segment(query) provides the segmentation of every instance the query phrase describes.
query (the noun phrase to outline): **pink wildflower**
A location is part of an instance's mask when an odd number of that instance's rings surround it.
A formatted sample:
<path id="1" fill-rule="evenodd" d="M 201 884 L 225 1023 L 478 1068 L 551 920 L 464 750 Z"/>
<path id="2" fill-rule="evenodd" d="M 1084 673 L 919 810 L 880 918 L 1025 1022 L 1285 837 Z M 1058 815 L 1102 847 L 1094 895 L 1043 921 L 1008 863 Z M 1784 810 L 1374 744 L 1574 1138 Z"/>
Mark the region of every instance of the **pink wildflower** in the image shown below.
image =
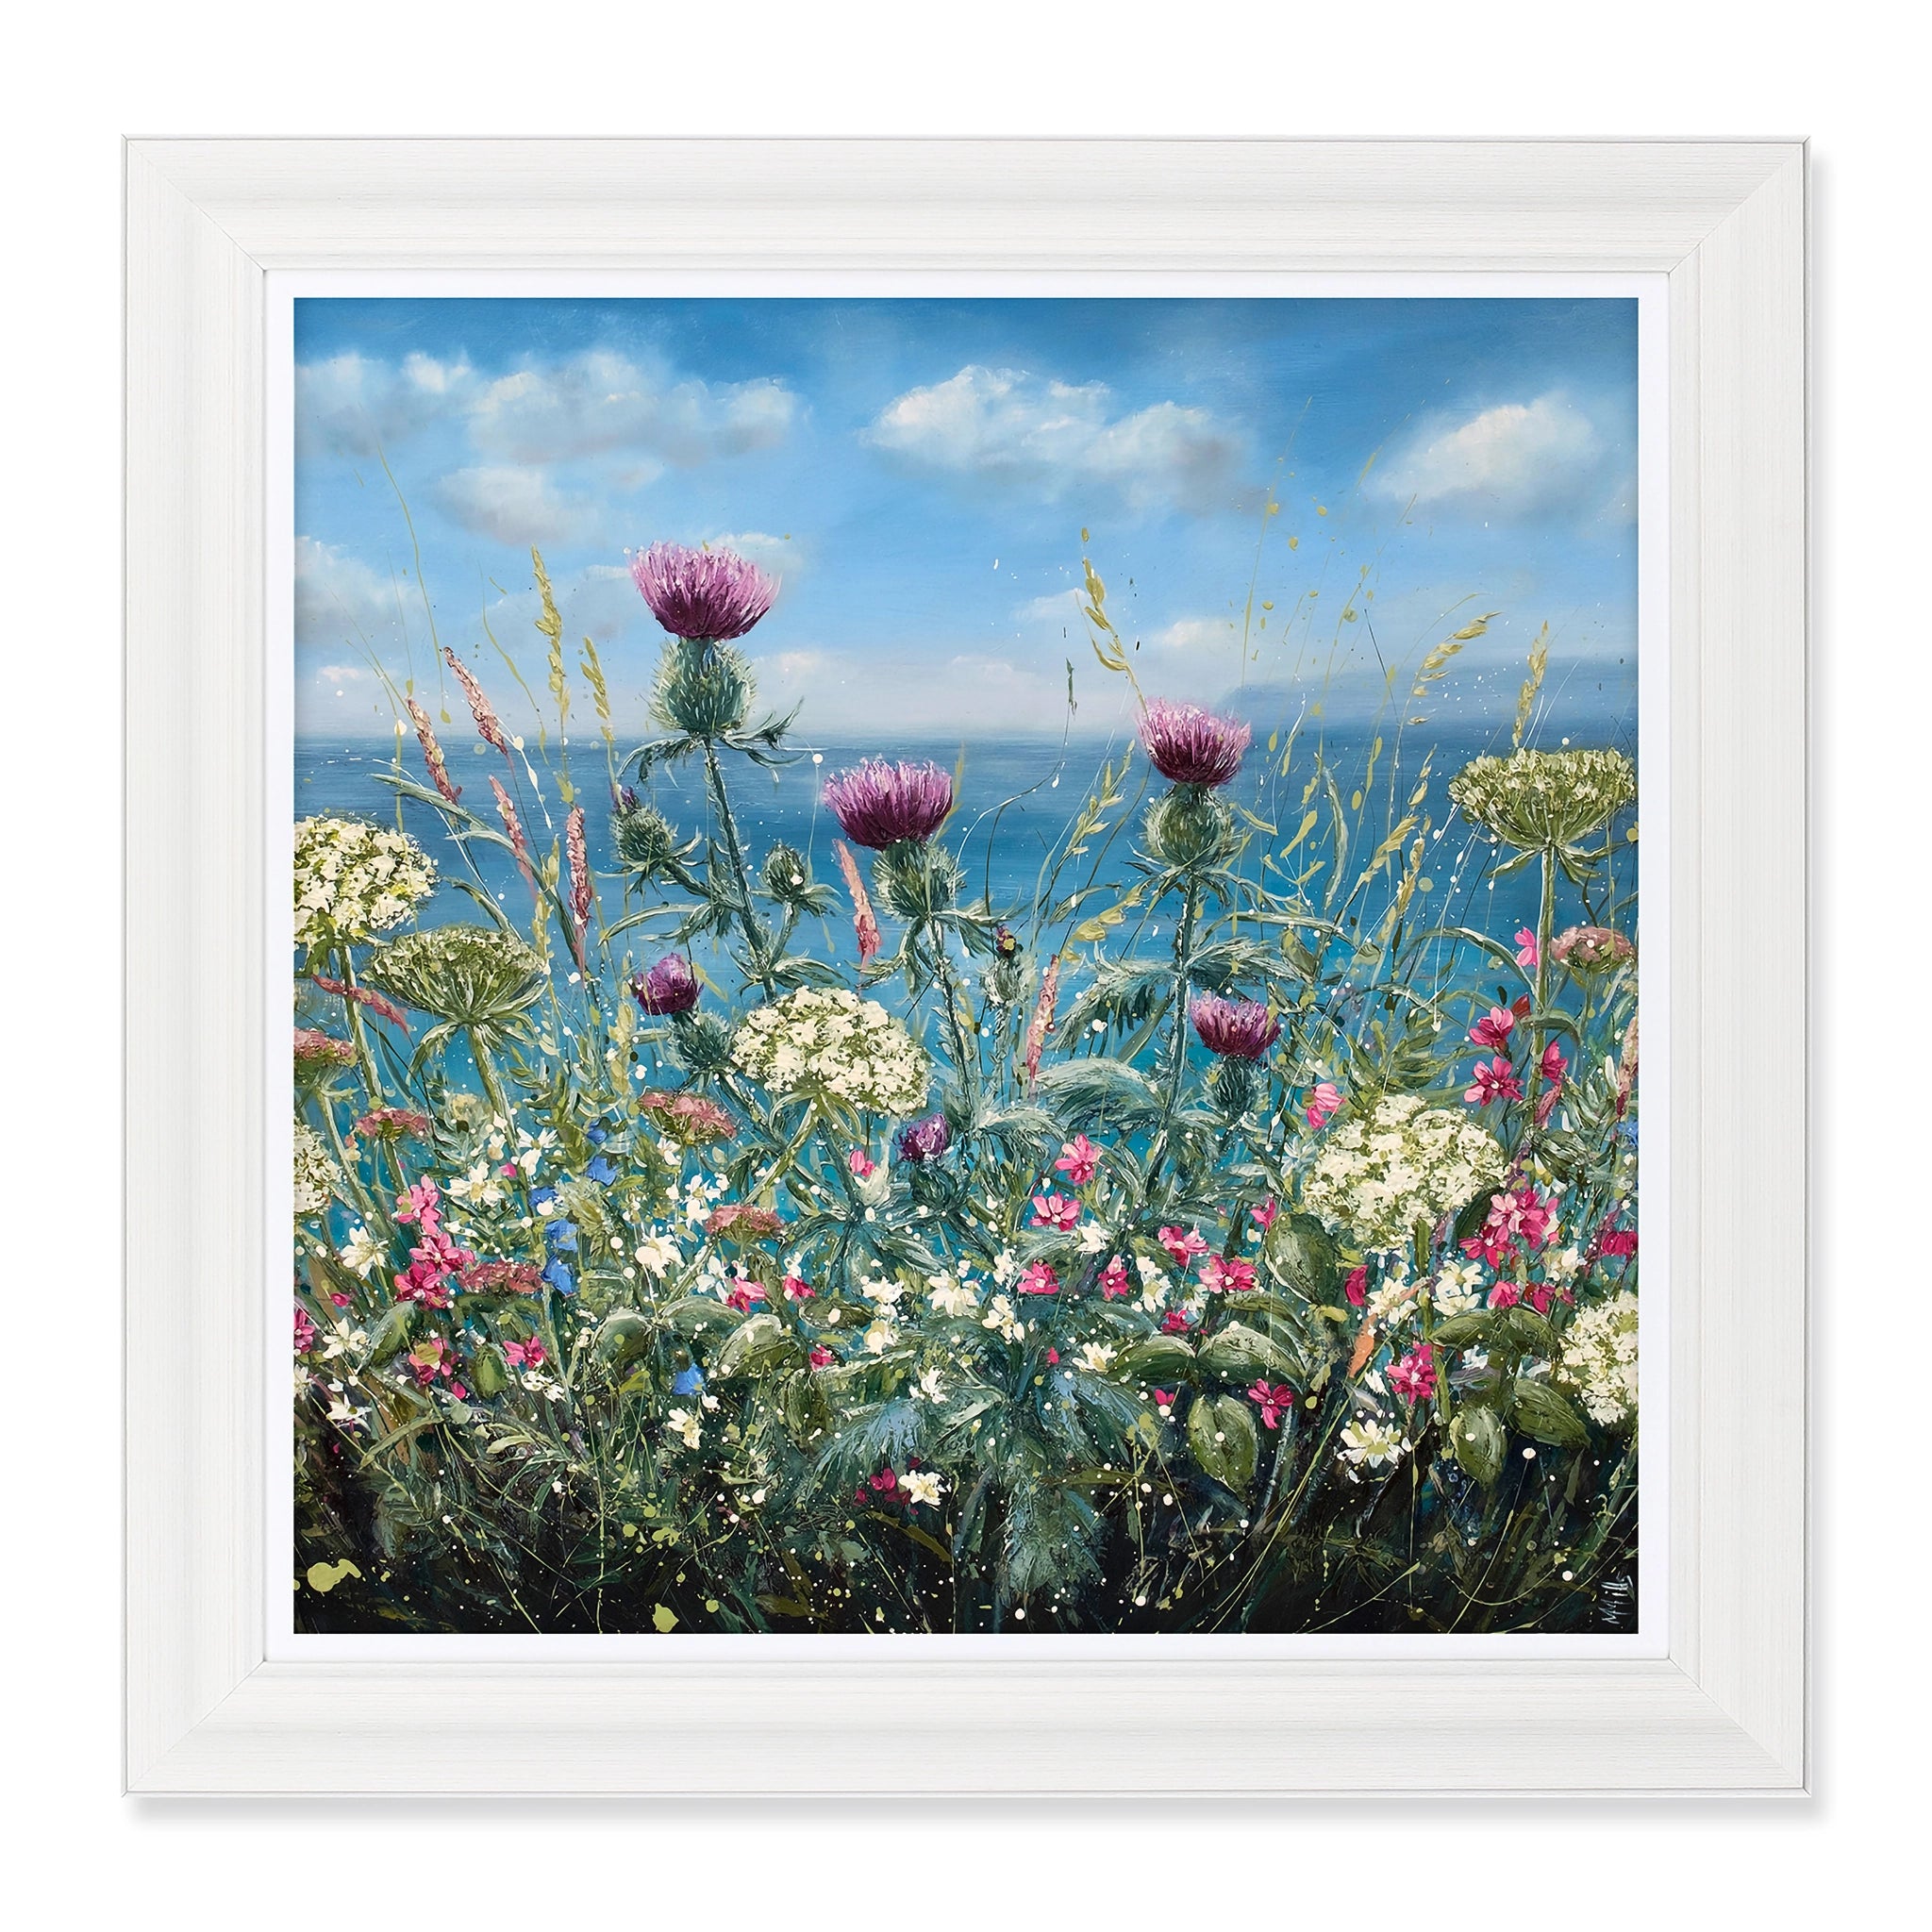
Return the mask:
<path id="1" fill-rule="evenodd" d="M 808 1354 L 808 1362 L 813 1369 L 823 1369 L 832 1365 L 838 1360 L 833 1351 L 823 1343 L 813 1344 Z"/>
<path id="2" fill-rule="evenodd" d="M 1568 1062 L 1557 1042 L 1552 1041 L 1544 1047 L 1540 1063 L 1541 1074 L 1543 1080 L 1551 1086 L 1560 1088 L 1567 1074 Z"/>
<path id="3" fill-rule="evenodd" d="M 1194 1257 L 1208 1253 L 1208 1245 L 1195 1229 L 1184 1230 L 1177 1226 L 1164 1226 L 1159 1229 L 1157 1237 L 1159 1243 L 1177 1266 L 1186 1267 Z"/>
<path id="4" fill-rule="evenodd" d="M 1127 1265 L 1123 1256 L 1115 1255 L 1109 1258 L 1099 1278 L 1104 1299 L 1125 1297 L 1130 1291 Z"/>
<path id="5" fill-rule="evenodd" d="M 766 1301 L 767 1295 L 763 1287 L 754 1282 L 740 1281 L 726 1298 L 726 1306 L 741 1313 L 748 1312 L 757 1305 Z"/>
<path id="6" fill-rule="evenodd" d="M 317 1331 L 312 1321 L 298 1303 L 293 1309 L 293 1338 L 294 1353 L 306 1354 L 315 1346 Z"/>
<path id="7" fill-rule="evenodd" d="M 782 1279 L 782 1291 L 788 1300 L 796 1302 L 815 1297 L 815 1290 L 797 1275 L 788 1273 Z"/>
<path id="8" fill-rule="evenodd" d="M 1229 782 L 1238 773 L 1253 734 L 1246 724 L 1211 713 L 1196 705 L 1157 698 L 1144 708 L 1140 734 L 1143 748 L 1158 770 L 1173 783 L 1217 788 Z"/>
<path id="9" fill-rule="evenodd" d="M 1489 1296 L 1488 1307 L 1493 1310 L 1503 1310 L 1516 1306 L 1523 1298 L 1522 1289 L 1515 1283 L 1510 1281 L 1503 1281 L 1496 1284 Z"/>
<path id="10" fill-rule="evenodd" d="M 405 1224 L 420 1221 L 425 1234 L 435 1229 L 440 1221 L 440 1191 L 434 1178 L 426 1178 L 409 1187 L 406 1194 L 397 1199 L 393 1215 L 395 1222 Z"/>
<path id="11" fill-rule="evenodd" d="M 1244 1392 L 1258 1406 L 1264 1426 L 1270 1429 L 1278 1429 L 1283 1415 L 1293 1407 L 1294 1394 L 1291 1386 L 1285 1384 L 1271 1386 L 1264 1378 L 1260 1378 Z"/>
<path id="12" fill-rule="evenodd" d="M 503 1354 L 511 1367 L 536 1369 L 547 1359 L 546 1352 L 541 1341 L 533 1338 L 525 1342 L 509 1341 L 503 1344 Z"/>
<path id="13" fill-rule="evenodd" d="M 1333 1083 L 1324 1081 L 1316 1084 L 1309 1091 L 1306 1105 L 1306 1117 L 1310 1128 L 1320 1130 L 1341 1106 L 1342 1096 Z"/>
<path id="14" fill-rule="evenodd" d="M 1033 1216 L 1028 1225 L 1039 1227 L 1051 1227 L 1064 1232 L 1075 1229 L 1080 1218 L 1081 1207 L 1078 1201 L 1052 1192 L 1032 1197 Z"/>
<path id="15" fill-rule="evenodd" d="M 876 1172 L 876 1165 L 862 1149 L 853 1148 L 847 1156 L 847 1165 L 854 1177 L 862 1182 Z"/>
<path id="16" fill-rule="evenodd" d="M 1436 1369 L 1432 1349 L 1425 1344 L 1413 1350 L 1391 1367 L 1388 1373 L 1389 1382 L 1398 1394 L 1412 1405 L 1423 1403 L 1434 1395 L 1436 1384 Z"/>
<path id="17" fill-rule="evenodd" d="M 1347 1275 L 1344 1287 L 1345 1297 L 1350 1307 L 1360 1307 L 1366 1306 L 1368 1273 L 1366 1265 L 1358 1265 Z"/>
<path id="18" fill-rule="evenodd" d="M 662 628 L 675 637 L 717 642 L 734 640 L 747 634 L 770 609 L 779 584 L 743 558 L 725 550 L 701 550 L 660 541 L 632 558 L 631 573 L 638 589 Z"/>
<path id="19" fill-rule="evenodd" d="M 1032 1264 L 1023 1273 L 1017 1285 L 1019 1293 L 1032 1295 L 1050 1295 L 1058 1292 L 1060 1286 L 1059 1280 L 1052 1268 L 1043 1263 L 1037 1262 Z"/>
<path id="20" fill-rule="evenodd" d="M 1059 1157 L 1054 1164 L 1056 1170 L 1067 1175 L 1069 1184 L 1077 1187 L 1085 1186 L 1094 1178 L 1101 1151 L 1082 1133 L 1064 1144 Z"/>
<path id="21" fill-rule="evenodd" d="M 1025 1038 L 1023 1053 L 1029 1089 L 1036 1083 L 1047 1035 L 1052 1031 L 1061 966 L 1060 958 L 1056 955 L 1046 969 Z"/>
<path id="22" fill-rule="evenodd" d="M 1200 1276 L 1201 1285 L 1209 1291 L 1242 1292 L 1255 1291 L 1257 1284 L 1256 1270 L 1252 1264 L 1242 1259 L 1211 1256 L 1201 1264 Z"/>
<path id="23" fill-rule="evenodd" d="M 1488 1105 L 1498 1100 L 1523 1099 L 1523 1090 L 1508 1060 L 1499 1057 L 1488 1062 L 1477 1062 L 1473 1073 L 1473 1085 L 1465 1091 L 1464 1100 L 1473 1105 Z"/>
<path id="24" fill-rule="evenodd" d="M 1252 1217 L 1263 1233 L 1269 1231 L 1274 1224 L 1279 1212 L 1278 1203 L 1271 1196 L 1258 1206 L 1250 1210 Z"/>
<path id="25" fill-rule="evenodd" d="M 1160 1332 L 1172 1334 L 1185 1334 L 1193 1324 L 1186 1311 L 1176 1308 L 1169 1311 L 1163 1318 Z"/>
<path id="26" fill-rule="evenodd" d="M 1159 1413 L 1164 1418 L 1171 1416 L 1177 1391 L 1155 1389 L 1152 1393 Z"/>
<path id="27" fill-rule="evenodd" d="M 1495 1007 L 1470 1029 L 1468 1037 L 1472 1042 L 1484 1051 L 1501 1052 L 1507 1049 L 1509 1036 L 1516 1023 L 1516 1016 L 1510 1008 Z"/>
<path id="28" fill-rule="evenodd" d="M 1525 926 L 1518 929 L 1514 936 L 1517 963 L 1525 971 L 1534 969 L 1540 962 L 1540 949 L 1537 935 L 1532 929 Z"/>
<path id="29" fill-rule="evenodd" d="M 1560 1288 L 1546 1281 L 1528 1285 L 1526 1298 L 1538 1313 L 1546 1314 L 1554 1301 L 1560 1301 L 1574 1307 L 1575 1299 L 1574 1291 L 1566 1287 Z"/>
<path id="30" fill-rule="evenodd" d="M 1638 1251 L 1639 1238 L 1635 1229 L 1615 1229 L 1607 1227 L 1599 1234 L 1598 1246 L 1600 1254 L 1608 1257 L 1633 1257 Z"/>

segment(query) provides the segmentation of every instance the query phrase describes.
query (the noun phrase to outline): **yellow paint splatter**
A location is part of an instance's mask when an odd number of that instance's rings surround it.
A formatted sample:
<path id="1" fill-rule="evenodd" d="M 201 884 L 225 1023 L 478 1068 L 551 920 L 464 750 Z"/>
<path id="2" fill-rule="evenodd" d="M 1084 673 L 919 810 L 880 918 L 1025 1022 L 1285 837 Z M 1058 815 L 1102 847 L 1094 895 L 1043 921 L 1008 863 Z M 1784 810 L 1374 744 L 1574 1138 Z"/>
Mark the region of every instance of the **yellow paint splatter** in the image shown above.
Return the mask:
<path id="1" fill-rule="evenodd" d="M 659 1604 L 655 1607 L 652 1619 L 655 1628 L 660 1633 L 668 1633 L 675 1626 L 678 1621 L 676 1615 L 666 1607 Z"/>
<path id="2" fill-rule="evenodd" d="M 309 1567 L 306 1574 L 306 1580 L 310 1588 L 323 1594 L 330 1591 L 346 1577 L 361 1578 L 362 1573 L 353 1561 L 345 1558 L 337 1563 L 317 1562 Z"/>

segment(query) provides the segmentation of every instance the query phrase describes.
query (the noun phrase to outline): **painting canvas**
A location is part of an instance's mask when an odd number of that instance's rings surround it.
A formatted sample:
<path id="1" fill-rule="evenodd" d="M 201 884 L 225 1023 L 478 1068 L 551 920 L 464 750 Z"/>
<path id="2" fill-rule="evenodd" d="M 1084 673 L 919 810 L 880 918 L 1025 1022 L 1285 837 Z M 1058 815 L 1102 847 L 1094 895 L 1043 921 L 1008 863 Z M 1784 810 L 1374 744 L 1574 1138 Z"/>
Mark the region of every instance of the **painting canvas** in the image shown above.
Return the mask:
<path id="1" fill-rule="evenodd" d="M 292 414 L 292 1621 L 298 1634 L 502 1637 L 1631 1636 L 1639 1619 L 1639 303 L 1605 295 L 458 299 L 390 294 L 296 300 Z"/>

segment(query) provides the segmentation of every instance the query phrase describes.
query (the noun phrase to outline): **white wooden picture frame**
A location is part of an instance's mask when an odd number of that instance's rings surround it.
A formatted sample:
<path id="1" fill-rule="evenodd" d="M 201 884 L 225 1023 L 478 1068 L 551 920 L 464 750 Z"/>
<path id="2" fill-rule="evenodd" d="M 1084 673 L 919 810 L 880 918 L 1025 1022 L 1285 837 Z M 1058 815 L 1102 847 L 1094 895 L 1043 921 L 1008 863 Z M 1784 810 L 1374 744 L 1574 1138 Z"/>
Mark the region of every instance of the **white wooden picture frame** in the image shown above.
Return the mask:
<path id="1" fill-rule="evenodd" d="M 126 148 L 126 1783 L 135 1791 L 1795 1790 L 1806 1781 L 1805 149 L 1799 142 L 134 142 Z M 269 1657 L 272 1488 L 288 1479 L 263 1457 L 263 1055 L 266 277 L 275 270 L 1051 271 L 1156 276 L 1176 273 L 1524 271 L 1669 278 L 1669 1609 L 1667 1657 L 1608 1659 L 936 1653 L 903 1639 L 863 1655 L 692 1654 L 511 1663 L 409 1657 L 324 1663 Z"/>

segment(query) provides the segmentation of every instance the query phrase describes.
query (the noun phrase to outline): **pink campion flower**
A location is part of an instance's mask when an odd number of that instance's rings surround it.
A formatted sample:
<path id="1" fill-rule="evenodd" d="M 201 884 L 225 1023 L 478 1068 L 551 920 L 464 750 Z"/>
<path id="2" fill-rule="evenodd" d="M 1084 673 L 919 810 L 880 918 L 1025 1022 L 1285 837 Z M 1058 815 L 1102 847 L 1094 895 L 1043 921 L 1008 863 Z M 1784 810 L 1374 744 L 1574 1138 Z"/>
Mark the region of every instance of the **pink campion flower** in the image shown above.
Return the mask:
<path id="1" fill-rule="evenodd" d="M 1163 1226 L 1158 1232 L 1158 1241 L 1177 1266 L 1187 1267 L 1194 1257 L 1208 1252 L 1208 1245 L 1196 1229 L 1184 1230 L 1177 1226 Z"/>
<path id="2" fill-rule="evenodd" d="M 838 1360 L 833 1351 L 823 1343 L 813 1344 L 808 1354 L 808 1363 L 814 1369 L 822 1369 L 832 1365 Z"/>
<path id="3" fill-rule="evenodd" d="M 784 1275 L 782 1282 L 782 1291 L 788 1300 L 797 1302 L 815 1297 L 815 1290 L 799 1276 L 789 1273 Z"/>
<path id="4" fill-rule="evenodd" d="M 1037 1227 L 1051 1227 L 1063 1232 L 1073 1231 L 1077 1225 L 1081 1215 L 1081 1207 L 1078 1201 L 1053 1192 L 1032 1196 L 1033 1215 L 1028 1224 Z"/>
<path id="5" fill-rule="evenodd" d="M 1526 971 L 1536 968 L 1540 960 L 1540 947 L 1536 932 L 1525 926 L 1518 929 L 1514 937 L 1516 951 L 1515 957 L 1520 967 Z"/>
<path id="6" fill-rule="evenodd" d="M 1017 1284 L 1018 1292 L 1029 1295 L 1050 1295 L 1059 1291 L 1060 1283 L 1054 1270 L 1042 1262 L 1035 1262 L 1025 1269 Z"/>
<path id="7" fill-rule="evenodd" d="M 1192 1328 L 1194 1322 L 1185 1309 L 1176 1308 L 1169 1311 L 1163 1318 L 1160 1332 L 1172 1334 L 1185 1334 Z"/>
<path id="8" fill-rule="evenodd" d="M 1561 1088 L 1567 1074 L 1568 1062 L 1557 1042 L 1552 1040 L 1544 1048 L 1540 1060 L 1540 1070 L 1542 1080 L 1554 1088 Z"/>
<path id="9" fill-rule="evenodd" d="M 1151 1391 L 1158 1412 L 1164 1419 L 1171 1416 L 1177 1391 L 1156 1390 Z"/>
<path id="10" fill-rule="evenodd" d="M 1469 1030 L 1469 1040 L 1480 1049 L 1490 1052 L 1501 1052 L 1507 1050 L 1510 1034 L 1516 1023 L 1516 1015 L 1510 1008 L 1495 1006 Z"/>
<path id="11" fill-rule="evenodd" d="M 863 1149 L 854 1148 L 847 1155 L 847 1165 L 854 1177 L 860 1181 L 870 1178 L 876 1171 L 877 1164 L 872 1160 Z"/>
<path id="12" fill-rule="evenodd" d="M 1127 1265 L 1124 1257 L 1117 1254 L 1109 1258 L 1100 1277 L 1100 1284 L 1104 1299 L 1124 1298 L 1131 1292 Z"/>
<path id="13" fill-rule="evenodd" d="M 315 1346 L 317 1332 L 315 1324 L 298 1303 L 293 1309 L 293 1344 L 295 1354 L 307 1354 Z"/>
<path id="14" fill-rule="evenodd" d="M 1432 1350 L 1426 1343 L 1411 1351 L 1388 1370 L 1388 1380 L 1396 1392 L 1412 1405 L 1425 1402 L 1434 1395 L 1436 1384 L 1436 1368 Z"/>
<path id="15" fill-rule="evenodd" d="M 754 1307 L 766 1301 L 767 1297 L 766 1291 L 762 1286 L 753 1282 L 740 1281 L 726 1298 L 726 1306 L 741 1313 L 749 1312 Z"/>
<path id="16" fill-rule="evenodd" d="M 1366 1306 L 1367 1294 L 1368 1271 L 1366 1265 L 1357 1265 L 1346 1277 L 1344 1288 L 1345 1298 L 1351 1307 L 1359 1307 Z"/>
<path id="17" fill-rule="evenodd" d="M 734 640 L 747 634 L 770 609 L 780 586 L 751 562 L 730 551 L 708 551 L 660 541 L 632 558 L 630 568 L 635 584 L 662 628 L 675 637 L 717 642 Z"/>
<path id="18" fill-rule="evenodd" d="M 1145 707 L 1140 727 L 1141 744 L 1157 769 L 1173 783 L 1217 788 L 1229 782 L 1239 772 L 1253 733 L 1246 724 L 1211 713 L 1196 705 L 1157 698 Z"/>
<path id="19" fill-rule="evenodd" d="M 1291 1409 L 1295 1394 L 1289 1385 L 1270 1385 L 1264 1377 L 1259 1379 L 1244 1392 L 1258 1406 L 1263 1425 L 1270 1429 L 1278 1429 L 1283 1415 Z"/>
<path id="20" fill-rule="evenodd" d="M 1261 1058 L 1280 1036 L 1281 1021 L 1260 1003 L 1205 994 L 1192 1000 L 1188 1014 L 1202 1043 L 1216 1056 L 1254 1060 Z"/>
<path id="21" fill-rule="evenodd" d="M 1278 1202 L 1271 1196 L 1261 1204 L 1250 1209 L 1251 1216 L 1264 1234 L 1271 1230 L 1279 1213 Z"/>
<path id="22" fill-rule="evenodd" d="M 1496 1284 L 1491 1292 L 1488 1301 L 1488 1307 L 1492 1310 L 1504 1310 L 1518 1305 L 1523 1299 L 1522 1289 L 1513 1281 L 1503 1281 Z"/>
<path id="23" fill-rule="evenodd" d="M 878 851 L 904 842 L 924 843 L 939 829 L 953 809 L 953 777 L 942 768 L 931 762 L 888 764 L 885 760 L 867 758 L 857 767 L 829 778 L 824 789 L 824 802 L 849 839 L 858 844 Z"/>
<path id="24" fill-rule="evenodd" d="M 1057 1366 L 1060 1358 L 1057 1347 L 1049 1347 L 1046 1353 L 1046 1359 L 1049 1364 Z"/>
<path id="25" fill-rule="evenodd" d="M 446 1341 L 438 1337 L 431 1337 L 412 1348 L 406 1358 L 408 1367 L 420 1387 L 427 1387 L 440 1377 L 446 1379 L 452 1377 L 456 1363 L 454 1352 Z M 460 1387 L 456 1387 L 452 1392 L 462 1393 Z"/>
<path id="26" fill-rule="evenodd" d="M 503 1353 L 509 1365 L 514 1368 L 537 1369 L 548 1358 L 541 1341 L 532 1338 L 525 1342 L 509 1341 L 503 1343 Z"/>
<path id="27" fill-rule="evenodd" d="M 427 1177 L 408 1187 L 407 1193 L 397 1198 L 392 1218 L 399 1224 L 406 1224 L 419 1221 L 425 1235 L 434 1230 L 440 1223 L 440 1191 L 435 1179 Z"/>
<path id="28" fill-rule="evenodd" d="M 1059 1157 L 1054 1164 L 1056 1171 L 1066 1174 L 1069 1184 L 1076 1187 L 1085 1186 L 1094 1178 L 1101 1151 L 1082 1133 L 1064 1144 Z"/>
<path id="29" fill-rule="evenodd" d="M 1489 1062 L 1477 1062 L 1473 1073 L 1473 1085 L 1465 1091 L 1464 1100 L 1473 1105 L 1488 1105 L 1498 1100 L 1521 1100 L 1524 1094 L 1508 1059 L 1498 1057 Z"/>
<path id="30" fill-rule="evenodd" d="M 1547 1245 L 1555 1239 L 1558 1220 L 1550 1201 L 1526 1185 L 1517 1190 L 1491 1194 L 1490 1210 L 1482 1227 L 1461 1243 L 1464 1253 L 1480 1257 L 1491 1268 L 1500 1268 L 1519 1241 L 1528 1250 Z"/>
<path id="31" fill-rule="evenodd" d="M 858 1491 L 859 1501 L 897 1502 L 902 1494 L 899 1476 L 889 1466 L 871 1478 L 865 1487 Z"/>
<path id="32" fill-rule="evenodd" d="M 1320 1130 L 1341 1106 L 1342 1096 L 1333 1083 L 1324 1081 L 1316 1084 L 1309 1091 L 1306 1104 L 1306 1117 L 1310 1129 Z"/>
<path id="33" fill-rule="evenodd" d="M 1570 1306 L 1574 1306 L 1575 1297 L 1573 1290 L 1546 1282 L 1531 1283 L 1526 1290 L 1526 1298 L 1539 1314 L 1546 1314 L 1554 1301 L 1561 1301 Z"/>
<path id="34" fill-rule="evenodd" d="M 1256 1271 L 1252 1263 L 1242 1259 L 1211 1256 L 1201 1263 L 1200 1279 L 1202 1287 L 1209 1291 L 1242 1292 L 1255 1291 L 1257 1284 Z"/>
<path id="35" fill-rule="evenodd" d="M 1607 1257 L 1629 1257 L 1638 1253 L 1639 1238 L 1636 1229 L 1616 1229 L 1607 1226 L 1600 1232 L 1597 1244 L 1599 1253 Z"/>

